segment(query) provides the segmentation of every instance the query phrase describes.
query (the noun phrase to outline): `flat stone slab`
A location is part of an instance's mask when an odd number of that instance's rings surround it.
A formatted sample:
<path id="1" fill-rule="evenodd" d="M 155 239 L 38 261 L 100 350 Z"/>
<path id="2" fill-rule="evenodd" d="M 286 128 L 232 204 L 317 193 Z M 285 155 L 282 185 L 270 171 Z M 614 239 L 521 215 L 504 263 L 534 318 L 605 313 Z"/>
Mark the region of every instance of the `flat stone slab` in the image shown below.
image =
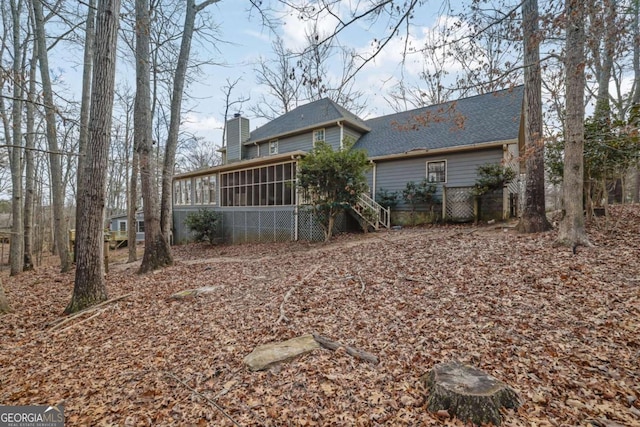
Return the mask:
<path id="1" fill-rule="evenodd" d="M 176 300 L 180 300 L 193 298 L 200 295 L 214 293 L 219 290 L 219 286 L 209 286 L 200 288 L 184 290 L 173 294 L 168 299 Z"/>
<path id="2" fill-rule="evenodd" d="M 312 334 L 307 334 L 285 341 L 266 344 L 257 347 L 249 354 L 243 360 L 250 370 L 255 371 L 264 370 L 278 363 L 292 359 L 296 357 L 310 352 L 316 349 L 320 348 L 320 344 L 315 340 Z"/>

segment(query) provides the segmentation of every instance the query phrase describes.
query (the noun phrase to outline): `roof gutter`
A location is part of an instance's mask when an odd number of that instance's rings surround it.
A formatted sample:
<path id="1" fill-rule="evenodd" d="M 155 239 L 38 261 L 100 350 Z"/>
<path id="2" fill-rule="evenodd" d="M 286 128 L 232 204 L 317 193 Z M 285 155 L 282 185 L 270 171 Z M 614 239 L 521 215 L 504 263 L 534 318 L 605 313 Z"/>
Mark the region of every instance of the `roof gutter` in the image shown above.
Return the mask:
<path id="1" fill-rule="evenodd" d="M 221 172 L 238 169 L 243 169 L 257 166 L 273 164 L 290 160 L 298 160 L 307 153 L 303 151 L 299 150 L 297 151 L 289 152 L 275 155 L 271 155 L 247 160 L 239 161 L 227 164 L 202 169 L 195 171 L 178 174 L 174 175 L 173 179 L 187 178 L 206 175 Z"/>
<path id="2" fill-rule="evenodd" d="M 370 157 L 370 160 L 375 161 L 380 161 L 397 160 L 406 158 L 421 157 L 429 155 L 434 155 L 448 153 L 462 152 L 488 148 L 500 147 L 504 145 L 514 144 L 518 144 L 518 138 L 513 138 L 515 139 L 477 143 L 460 146 L 431 149 L 425 148 L 418 148 L 400 153 Z"/>

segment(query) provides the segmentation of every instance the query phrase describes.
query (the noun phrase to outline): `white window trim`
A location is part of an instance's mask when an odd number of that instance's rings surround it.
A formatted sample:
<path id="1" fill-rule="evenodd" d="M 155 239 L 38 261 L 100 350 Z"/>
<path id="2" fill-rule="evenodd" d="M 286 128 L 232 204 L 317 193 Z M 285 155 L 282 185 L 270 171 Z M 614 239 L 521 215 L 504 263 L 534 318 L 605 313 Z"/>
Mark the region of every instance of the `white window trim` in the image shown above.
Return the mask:
<path id="1" fill-rule="evenodd" d="M 312 132 L 313 147 L 315 148 L 316 144 L 316 142 L 322 141 L 326 141 L 326 132 L 325 128 L 317 128 L 319 129 L 314 129 Z M 316 132 L 320 132 L 318 131 L 322 131 L 323 135 L 323 139 L 316 139 Z"/>
<path id="2" fill-rule="evenodd" d="M 434 159 L 432 160 L 427 160 L 426 162 L 425 169 L 427 181 L 430 183 L 439 184 L 446 184 L 448 181 L 448 163 L 447 159 Z M 440 162 L 444 162 L 444 181 L 429 181 L 429 163 L 442 163 Z"/>
<path id="3" fill-rule="evenodd" d="M 278 154 L 279 144 L 278 139 L 272 139 L 274 140 L 270 140 L 268 144 L 269 148 L 269 155 L 273 155 Z M 272 143 L 274 148 L 275 146 L 275 150 L 272 150 Z"/>

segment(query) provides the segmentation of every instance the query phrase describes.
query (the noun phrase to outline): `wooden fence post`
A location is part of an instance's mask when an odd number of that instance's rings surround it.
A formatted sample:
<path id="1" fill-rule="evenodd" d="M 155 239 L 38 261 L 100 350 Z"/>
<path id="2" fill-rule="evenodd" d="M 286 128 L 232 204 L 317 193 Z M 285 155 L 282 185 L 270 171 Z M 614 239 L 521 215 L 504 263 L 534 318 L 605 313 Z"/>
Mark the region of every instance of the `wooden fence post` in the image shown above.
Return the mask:
<path id="1" fill-rule="evenodd" d="M 105 239 L 104 244 L 104 264 L 105 274 L 109 272 L 109 241 Z"/>
<path id="2" fill-rule="evenodd" d="M 447 187 L 443 185 L 442 190 L 442 221 L 446 223 L 447 218 L 446 213 L 447 193 Z"/>

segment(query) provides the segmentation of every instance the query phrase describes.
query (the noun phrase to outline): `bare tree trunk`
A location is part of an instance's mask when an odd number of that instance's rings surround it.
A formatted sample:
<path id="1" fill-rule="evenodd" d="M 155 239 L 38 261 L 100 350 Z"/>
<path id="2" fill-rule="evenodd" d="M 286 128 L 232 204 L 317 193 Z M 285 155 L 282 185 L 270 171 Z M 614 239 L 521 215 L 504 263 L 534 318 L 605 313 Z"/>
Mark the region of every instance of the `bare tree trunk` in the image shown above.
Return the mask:
<path id="1" fill-rule="evenodd" d="M 640 122 L 640 1 L 635 1 L 633 7 L 633 30 L 635 43 L 633 43 L 633 49 L 634 91 L 632 97 L 631 116 L 630 120 L 636 127 Z M 635 189 L 633 196 L 633 201 L 636 202 L 640 201 L 640 164 L 636 164 Z"/>
<path id="2" fill-rule="evenodd" d="M 598 56 L 602 58 L 601 62 L 597 66 L 598 73 L 597 77 L 598 81 L 598 88 L 596 105 L 593 117 L 597 120 L 609 120 L 611 115 L 609 97 L 609 86 L 614 62 L 615 46 L 617 38 L 616 31 L 616 18 L 617 4 L 616 0 L 606 0 L 606 9 L 604 17 L 598 25 L 604 27 L 603 51 Z M 600 44 L 598 40 L 595 48 L 599 50 Z"/>
<path id="3" fill-rule="evenodd" d="M 87 181 L 83 188 L 83 192 L 78 194 L 78 211 L 81 218 L 76 231 L 77 251 L 77 264 L 73 296 L 65 311 L 70 314 L 108 299 L 104 274 L 103 253 L 103 219 L 105 203 L 105 189 L 113 107 L 116 61 L 116 53 L 120 0 L 99 0 L 96 23 L 95 52 L 92 85 L 90 117 L 86 159 L 83 174 Z"/>
<path id="4" fill-rule="evenodd" d="M 136 237 L 136 227 L 132 225 L 135 224 L 137 220 L 136 216 L 138 192 L 137 188 L 139 172 L 139 156 L 134 147 L 133 152 L 131 173 L 129 189 L 129 199 L 127 209 L 128 224 L 131 224 L 128 230 L 128 262 L 133 262 L 137 260 L 136 244 L 137 246 Z"/>
<path id="5" fill-rule="evenodd" d="M 24 219 L 24 248 L 23 271 L 29 271 L 34 269 L 33 252 L 33 223 L 34 217 L 33 213 L 35 190 L 35 168 L 33 150 L 35 146 L 35 107 L 34 103 L 36 98 L 37 46 L 34 44 L 32 55 L 30 62 L 29 84 L 26 107 L 26 114 L 25 157 L 25 176 Z"/>
<path id="6" fill-rule="evenodd" d="M 537 0 L 525 0 L 522 5 L 523 25 L 524 59 L 525 103 L 524 109 L 525 131 L 524 130 L 525 144 L 526 178 L 525 185 L 525 197 L 522 217 L 518 225 L 518 231 L 525 233 L 534 233 L 549 230 L 551 226 L 546 217 L 544 163 L 544 150 L 542 112 L 541 79 L 539 48 L 541 34 L 539 33 L 538 24 L 539 17 Z"/>
<path id="7" fill-rule="evenodd" d="M 178 141 L 182 100 L 184 90 L 184 86 L 195 22 L 196 11 L 195 0 L 186 0 L 185 18 L 180 50 L 173 81 L 173 89 L 171 101 L 171 112 L 168 137 L 167 137 L 162 175 L 161 210 L 161 228 L 165 239 L 169 241 L 171 230 L 171 207 L 172 189 L 171 187 Z"/>
<path id="8" fill-rule="evenodd" d="M 172 212 L 172 184 L 178 140 L 182 102 L 192 40 L 195 24 L 195 18 L 197 13 L 209 5 L 217 2 L 220 0 L 207 0 L 198 5 L 195 4 L 195 0 L 186 0 L 185 18 L 180 50 L 173 81 L 173 89 L 171 101 L 171 111 L 169 131 L 166 144 L 162 176 L 161 211 L 161 228 L 165 239 L 169 241 L 171 232 Z"/>
<path id="9" fill-rule="evenodd" d="M 10 275 L 14 276 L 23 271 L 23 202 L 22 197 L 23 193 L 22 184 L 22 117 L 23 75 L 21 67 L 22 57 L 20 42 L 21 23 L 20 19 L 22 2 L 10 1 L 11 6 L 13 33 L 13 66 L 12 70 L 13 86 L 12 131 L 12 145 L 10 158 L 12 186 L 12 237 L 10 241 Z"/>
<path id="10" fill-rule="evenodd" d="M 11 311 L 9 304 L 4 291 L 1 279 L 0 280 L 0 315 L 7 313 Z"/>
<path id="11" fill-rule="evenodd" d="M 88 128 L 91 103 L 91 83 L 94 51 L 95 35 L 95 14 L 96 0 L 89 0 L 87 7 L 87 17 L 86 22 L 83 67 L 82 93 L 80 117 L 80 129 L 78 141 L 78 153 L 76 179 L 76 195 L 82 194 L 86 180 L 83 175 L 89 130 Z M 76 203 L 76 222 L 75 229 L 78 229 L 79 223 L 82 219 L 79 213 L 78 203 Z M 74 244 L 74 259 L 77 259 L 77 238 Z"/>
<path id="12" fill-rule="evenodd" d="M 150 17 L 149 4 L 148 0 L 136 0 L 135 4 L 136 12 L 136 94 L 134 114 L 134 144 L 137 148 L 139 156 L 145 227 L 145 249 L 139 273 L 143 273 L 173 264 L 169 245 L 162 233 L 158 205 L 157 186 L 154 179 L 154 170 L 152 158 L 152 130 L 150 100 L 149 45 Z"/>
<path id="13" fill-rule="evenodd" d="M 565 4 L 566 26 L 566 56 L 565 61 L 566 83 L 565 155 L 564 162 L 563 186 L 564 200 L 564 215 L 560 224 L 559 232 L 556 243 L 574 248 L 579 245 L 591 246 L 585 231 L 583 197 L 584 160 L 583 156 L 584 142 L 584 117 L 585 111 L 584 100 L 585 78 L 584 70 L 585 66 L 585 51 L 584 9 L 581 0 L 566 0 Z"/>
<path id="14" fill-rule="evenodd" d="M 134 141 L 132 152 L 131 170 L 127 201 L 127 212 L 128 224 L 134 224 L 137 220 L 136 216 L 138 195 L 137 189 L 139 172 L 139 157 L 137 152 L 137 148 Z M 137 243 L 136 238 L 136 227 L 130 226 L 128 230 L 128 262 L 133 262 L 137 260 L 137 254 L 136 247 Z M 129 115 L 127 110 L 127 115 L 126 125 L 127 127 L 126 134 L 127 142 L 129 139 Z"/>
<path id="15" fill-rule="evenodd" d="M 55 241 L 57 251 L 60 258 L 62 272 L 70 271 L 71 266 L 67 238 L 67 228 L 64 218 L 64 190 L 62 184 L 62 176 L 61 157 L 58 150 L 55 110 L 53 98 L 53 91 L 49 72 L 48 55 L 44 27 L 44 20 L 41 0 L 32 0 L 34 15 L 34 25 L 36 42 L 38 46 L 38 57 L 40 68 L 45 108 L 46 132 L 48 143 L 50 167 L 54 225 Z"/>

